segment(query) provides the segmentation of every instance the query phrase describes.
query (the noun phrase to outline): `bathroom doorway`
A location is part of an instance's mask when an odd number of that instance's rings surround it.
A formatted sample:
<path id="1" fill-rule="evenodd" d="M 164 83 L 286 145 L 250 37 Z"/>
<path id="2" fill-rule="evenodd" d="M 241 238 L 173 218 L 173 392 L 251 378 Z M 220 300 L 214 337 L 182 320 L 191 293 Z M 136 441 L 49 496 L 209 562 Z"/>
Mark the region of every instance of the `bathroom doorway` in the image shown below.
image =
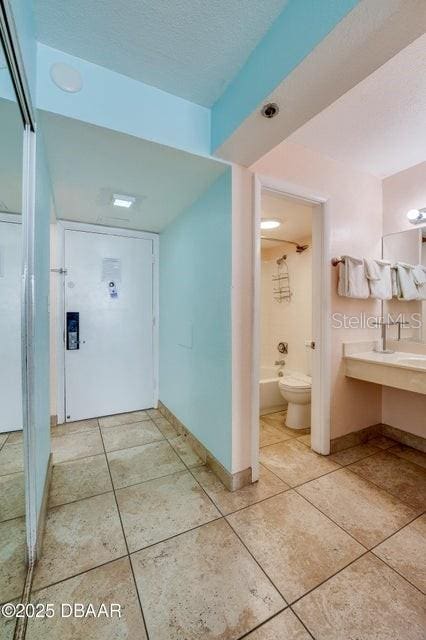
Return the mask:
<path id="1" fill-rule="evenodd" d="M 328 234 L 326 198 L 304 192 L 291 185 L 279 185 L 256 177 L 255 192 L 255 211 L 254 344 L 254 366 L 252 420 L 252 458 L 253 480 L 258 478 L 259 460 L 265 453 L 278 454 L 272 447 L 291 440 L 325 455 L 329 453 L 330 439 L 329 409 L 330 401 L 328 365 L 329 359 L 329 320 L 330 298 L 327 255 Z M 271 447 L 268 453 L 263 447 Z"/>

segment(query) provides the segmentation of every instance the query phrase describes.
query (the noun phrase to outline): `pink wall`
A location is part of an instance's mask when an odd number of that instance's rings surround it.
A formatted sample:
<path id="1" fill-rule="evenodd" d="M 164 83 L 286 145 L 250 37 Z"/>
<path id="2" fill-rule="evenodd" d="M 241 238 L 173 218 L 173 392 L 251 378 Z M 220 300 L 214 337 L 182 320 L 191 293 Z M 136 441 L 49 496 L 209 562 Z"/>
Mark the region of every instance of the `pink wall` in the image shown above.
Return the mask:
<path id="1" fill-rule="evenodd" d="M 383 221 L 384 235 L 414 228 L 406 217 L 406 212 L 413 208 L 422 208 L 426 206 L 426 162 L 422 163 L 388 178 L 383 181 Z M 384 387 L 382 395 L 382 419 L 384 423 L 421 436 L 426 437 L 426 396 Z"/>
<path id="2" fill-rule="evenodd" d="M 328 257 L 343 254 L 377 257 L 381 257 L 382 217 L 382 183 L 378 178 L 362 173 L 299 145 L 284 142 L 256 162 L 250 169 L 256 173 L 304 187 L 327 198 L 331 217 L 331 239 Z M 377 329 L 349 329 L 332 329 L 332 351 L 330 355 L 332 375 L 331 421 L 331 434 L 332 438 L 381 422 L 381 387 L 347 378 L 343 374 L 342 342 L 366 340 L 377 337 Z M 380 314 L 380 302 L 373 300 L 354 300 L 338 297 L 336 292 L 337 280 L 337 270 L 330 265 L 330 277 L 332 281 L 332 314 L 341 313 L 350 316 L 358 316 L 362 313 L 376 315 Z"/>

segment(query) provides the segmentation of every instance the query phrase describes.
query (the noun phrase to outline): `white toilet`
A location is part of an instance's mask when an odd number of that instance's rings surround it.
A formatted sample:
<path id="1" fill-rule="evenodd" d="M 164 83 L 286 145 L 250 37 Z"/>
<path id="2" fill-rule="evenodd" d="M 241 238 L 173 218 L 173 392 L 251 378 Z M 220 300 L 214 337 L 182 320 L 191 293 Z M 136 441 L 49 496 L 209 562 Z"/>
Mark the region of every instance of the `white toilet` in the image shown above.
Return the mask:
<path id="1" fill-rule="evenodd" d="M 283 376 L 279 380 L 279 388 L 282 395 L 288 403 L 286 422 L 286 426 L 295 429 L 311 428 L 311 376 L 295 372 L 285 372 Z"/>

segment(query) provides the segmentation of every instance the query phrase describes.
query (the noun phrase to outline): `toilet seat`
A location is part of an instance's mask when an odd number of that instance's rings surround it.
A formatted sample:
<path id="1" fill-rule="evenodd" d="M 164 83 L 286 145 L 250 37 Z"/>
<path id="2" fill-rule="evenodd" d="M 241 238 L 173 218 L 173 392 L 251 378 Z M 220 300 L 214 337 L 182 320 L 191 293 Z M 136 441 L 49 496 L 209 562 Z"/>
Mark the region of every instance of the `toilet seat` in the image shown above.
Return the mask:
<path id="1" fill-rule="evenodd" d="M 301 373 L 296 373 L 290 372 L 284 375 L 279 381 L 279 387 L 285 390 L 285 389 L 297 391 L 305 391 L 310 390 L 312 385 L 311 381 L 311 377 Z"/>

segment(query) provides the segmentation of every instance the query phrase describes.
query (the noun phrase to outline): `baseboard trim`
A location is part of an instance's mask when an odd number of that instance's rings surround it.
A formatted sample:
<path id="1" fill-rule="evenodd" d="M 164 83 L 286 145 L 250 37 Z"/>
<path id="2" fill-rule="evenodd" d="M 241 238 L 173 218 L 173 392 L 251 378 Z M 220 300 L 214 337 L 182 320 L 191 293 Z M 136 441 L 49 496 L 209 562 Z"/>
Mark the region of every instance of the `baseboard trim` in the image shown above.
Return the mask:
<path id="1" fill-rule="evenodd" d="M 426 438 L 407 432 L 395 427 L 385 424 L 381 424 L 381 433 L 385 436 L 397 441 L 405 445 L 426 453 Z"/>
<path id="2" fill-rule="evenodd" d="M 43 492 L 43 496 L 38 520 L 37 529 L 36 562 L 41 557 L 44 535 L 47 514 L 50 489 L 53 468 L 52 457 L 52 453 L 50 453 Z"/>
<path id="3" fill-rule="evenodd" d="M 362 444 L 368 441 L 368 440 L 381 434 L 381 424 L 375 424 L 362 429 L 358 431 L 351 432 L 342 436 L 336 438 L 332 438 L 330 442 L 330 453 L 336 453 L 345 449 Z"/>
<path id="4" fill-rule="evenodd" d="M 336 453 L 345 449 L 362 444 L 375 437 L 382 435 L 392 439 L 400 443 L 426 453 L 426 438 L 412 434 L 397 428 L 382 423 L 378 423 L 357 431 L 349 433 L 331 440 L 330 447 L 330 453 Z"/>
<path id="5" fill-rule="evenodd" d="M 158 409 L 162 415 L 172 423 L 178 433 L 187 439 L 189 444 L 201 459 L 215 474 L 229 491 L 235 491 L 243 487 L 252 483 L 252 472 L 251 467 L 233 474 L 226 469 L 217 459 L 168 408 L 165 404 L 160 401 L 158 403 Z"/>

